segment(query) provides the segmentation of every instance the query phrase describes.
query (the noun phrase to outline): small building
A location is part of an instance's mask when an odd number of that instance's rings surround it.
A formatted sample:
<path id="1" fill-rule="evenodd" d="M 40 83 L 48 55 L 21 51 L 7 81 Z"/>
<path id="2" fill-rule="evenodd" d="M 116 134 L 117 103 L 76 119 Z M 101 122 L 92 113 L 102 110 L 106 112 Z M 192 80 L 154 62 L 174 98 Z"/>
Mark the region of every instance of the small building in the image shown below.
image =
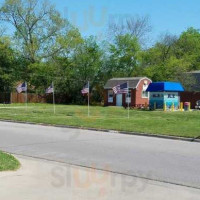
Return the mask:
<path id="1" fill-rule="evenodd" d="M 187 85 L 189 85 L 189 87 L 187 87 L 187 91 L 183 92 L 181 92 L 180 97 L 180 101 L 183 102 L 188 102 L 192 103 L 190 104 L 192 109 L 195 109 L 196 103 L 196 102 L 200 100 L 200 70 L 196 71 L 192 71 L 187 73 L 186 72 L 183 78 L 184 84 Z M 186 84 L 185 83 L 186 81 Z"/>
<path id="2" fill-rule="evenodd" d="M 141 107 L 145 105 L 145 104 L 149 104 L 149 93 L 147 92 L 146 91 L 149 85 L 152 81 L 148 78 L 144 77 L 134 77 L 130 78 L 115 78 L 108 80 L 104 88 L 104 105 L 107 106 L 122 106 L 126 107 L 128 104 L 129 103 L 131 107 Z M 117 94 L 115 95 L 112 88 L 118 85 L 125 84 L 123 83 L 128 83 L 129 87 L 129 94 Z"/>
<path id="3" fill-rule="evenodd" d="M 149 100 L 150 109 L 163 109 L 165 104 L 168 109 L 172 108 L 173 104 L 175 109 L 178 109 L 180 104 L 180 92 L 183 92 L 184 90 L 184 89 L 180 83 L 172 82 L 152 82 L 147 89 L 147 92 L 150 92 L 150 102 Z"/>
<path id="4" fill-rule="evenodd" d="M 186 85 L 189 85 L 188 92 L 200 92 L 200 70 L 196 71 L 193 71 L 185 73 L 184 78 L 184 82 L 186 82 Z"/>

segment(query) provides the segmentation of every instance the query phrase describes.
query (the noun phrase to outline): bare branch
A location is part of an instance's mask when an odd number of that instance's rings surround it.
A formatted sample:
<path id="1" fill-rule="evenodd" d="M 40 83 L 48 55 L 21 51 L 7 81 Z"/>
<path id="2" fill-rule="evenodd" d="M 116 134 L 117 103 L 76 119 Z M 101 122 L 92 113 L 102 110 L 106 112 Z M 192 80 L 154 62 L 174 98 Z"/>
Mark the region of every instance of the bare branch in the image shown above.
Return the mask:
<path id="1" fill-rule="evenodd" d="M 127 34 L 130 34 L 138 38 L 138 40 L 142 43 L 150 32 L 151 32 L 152 28 L 150 24 L 150 21 L 148 16 L 141 17 L 137 16 L 128 16 L 130 17 L 120 18 L 117 20 L 110 21 L 109 26 L 109 30 L 108 30 L 110 35 L 115 36 Z"/>

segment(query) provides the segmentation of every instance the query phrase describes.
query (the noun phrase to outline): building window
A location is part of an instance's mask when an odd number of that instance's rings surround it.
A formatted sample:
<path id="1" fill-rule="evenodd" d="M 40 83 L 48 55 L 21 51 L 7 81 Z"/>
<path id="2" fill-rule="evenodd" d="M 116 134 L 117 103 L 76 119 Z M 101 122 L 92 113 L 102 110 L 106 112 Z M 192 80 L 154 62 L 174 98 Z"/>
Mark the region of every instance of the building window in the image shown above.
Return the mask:
<path id="1" fill-rule="evenodd" d="M 126 103 L 131 103 L 131 92 L 130 90 L 128 94 L 126 94 Z"/>
<path id="2" fill-rule="evenodd" d="M 161 93 L 156 93 L 158 94 L 154 93 L 152 94 L 151 92 L 151 98 L 163 98 L 165 96 Z"/>
<path id="3" fill-rule="evenodd" d="M 154 98 L 158 98 L 163 97 L 159 94 L 153 94 L 152 97 Z"/>
<path id="4" fill-rule="evenodd" d="M 142 91 L 142 98 L 149 98 L 149 93 L 145 91 Z"/>
<path id="5" fill-rule="evenodd" d="M 110 90 L 108 92 L 108 103 L 113 103 L 113 92 L 114 91 Z"/>
<path id="6" fill-rule="evenodd" d="M 175 98 L 176 95 L 174 94 L 168 94 L 168 98 Z"/>
<path id="7" fill-rule="evenodd" d="M 147 92 L 146 91 L 148 87 L 148 83 L 149 82 L 145 81 L 144 82 L 142 93 L 142 98 L 149 98 L 149 93 Z"/>

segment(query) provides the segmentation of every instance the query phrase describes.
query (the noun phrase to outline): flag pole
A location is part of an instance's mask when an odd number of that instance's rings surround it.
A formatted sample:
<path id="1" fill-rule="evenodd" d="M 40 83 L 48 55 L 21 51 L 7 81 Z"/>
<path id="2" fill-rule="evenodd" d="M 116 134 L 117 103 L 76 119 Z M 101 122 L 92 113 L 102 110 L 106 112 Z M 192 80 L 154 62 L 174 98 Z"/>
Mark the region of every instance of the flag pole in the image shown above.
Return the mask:
<path id="1" fill-rule="evenodd" d="M 55 101 L 55 96 L 54 83 L 52 81 L 53 93 L 53 104 L 54 110 L 54 114 L 56 114 Z"/>
<path id="2" fill-rule="evenodd" d="M 90 115 L 90 82 L 88 80 L 88 118 Z"/>
<path id="3" fill-rule="evenodd" d="M 25 96 L 26 100 L 26 111 L 28 107 L 28 87 L 27 82 L 25 82 L 26 86 L 26 98 Z"/>
<path id="4" fill-rule="evenodd" d="M 129 81 L 127 82 L 128 94 L 128 119 L 130 119 L 130 104 L 129 99 L 130 101 L 129 94 Z"/>

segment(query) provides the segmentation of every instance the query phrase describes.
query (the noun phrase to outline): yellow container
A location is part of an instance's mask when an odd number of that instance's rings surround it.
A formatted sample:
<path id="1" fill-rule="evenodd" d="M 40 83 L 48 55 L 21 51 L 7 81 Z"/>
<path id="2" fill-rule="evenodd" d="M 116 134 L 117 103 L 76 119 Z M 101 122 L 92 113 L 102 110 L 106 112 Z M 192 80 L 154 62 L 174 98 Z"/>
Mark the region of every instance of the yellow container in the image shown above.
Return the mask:
<path id="1" fill-rule="evenodd" d="M 172 105 L 172 111 L 176 110 L 175 109 L 174 102 Z"/>
<path id="2" fill-rule="evenodd" d="M 183 112 L 183 102 L 181 102 L 180 105 L 180 111 Z"/>
<path id="3" fill-rule="evenodd" d="M 167 111 L 167 106 L 165 102 L 164 107 L 164 111 Z"/>

